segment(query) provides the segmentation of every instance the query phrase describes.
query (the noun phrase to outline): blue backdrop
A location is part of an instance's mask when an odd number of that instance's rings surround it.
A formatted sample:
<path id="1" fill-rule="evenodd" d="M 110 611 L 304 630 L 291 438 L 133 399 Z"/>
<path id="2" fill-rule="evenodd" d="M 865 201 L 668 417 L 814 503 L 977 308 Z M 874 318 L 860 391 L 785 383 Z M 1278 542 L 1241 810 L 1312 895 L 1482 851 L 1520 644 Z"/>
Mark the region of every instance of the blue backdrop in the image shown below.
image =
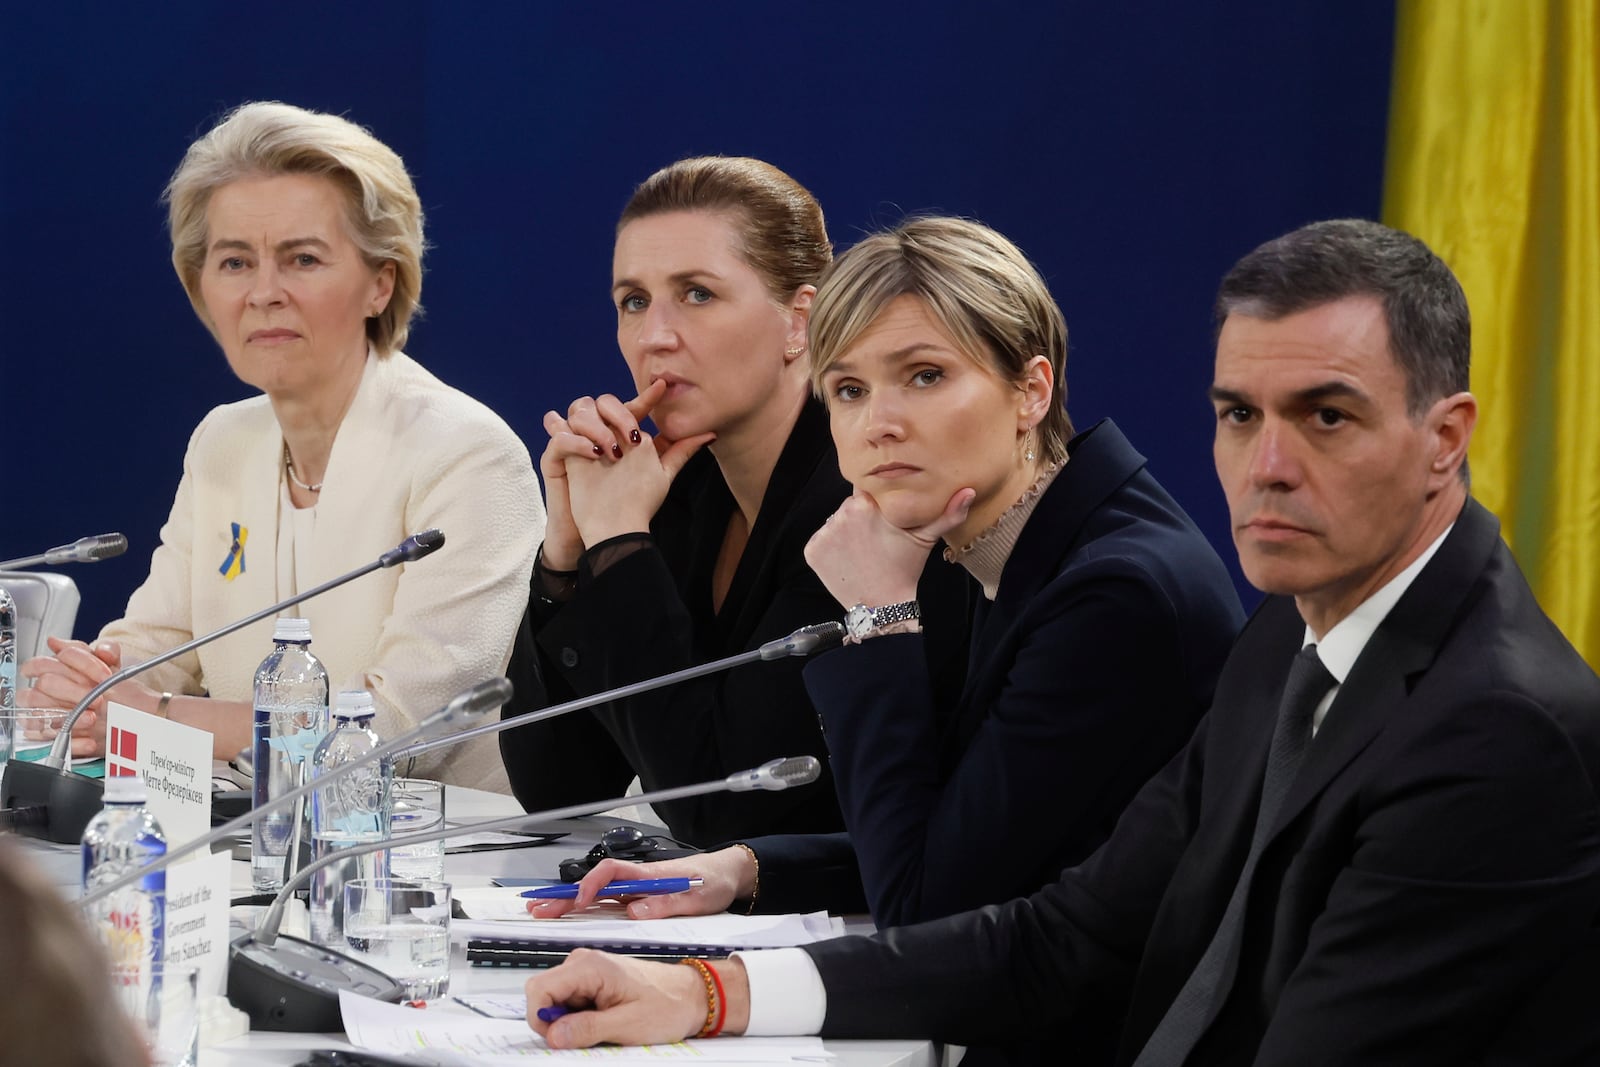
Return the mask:
<path id="1" fill-rule="evenodd" d="M 1393 25 L 1392 4 L 1322 0 L 1212 4 L 923 0 L 919 4 L 454 4 L 391 0 L 385 3 L 286 3 L 245 9 L 208 3 L 4 5 L 0 18 L 0 392 L 6 414 L 0 559 L 113 528 L 134 544 L 127 557 L 72 572 L 83 592 L 80 637 L 116 616 L 143 574 L 176 485 L 188 432 L 210 406 L 247 396 L 192 313 L 170 267 L 159 192 L 188 142 L 233 104 L 268 97 L 349 115 L 396 148 L 412 168 L 428 212 L 427 313 L 407 349 L 443 378 L 494 406 L 538 454 L 542 413 L 579 393 L 626 388 L 608 295 L 612 224 L 631 187 L 659 165 L 692 153 L 755 154 L 788 170 L 819 195 L 838 246 L 912 211 L 976 216 L 1012 236 L 1038 262 L 1065 311 L 1071 334 L 1068 407 L 1080 427 L 1113 414 L 1232 565 L 1225 510 L 1210 467 L 1210 299 L 1227 265 L 1258 242 L 1314 218 L 1378 213 Z"/>

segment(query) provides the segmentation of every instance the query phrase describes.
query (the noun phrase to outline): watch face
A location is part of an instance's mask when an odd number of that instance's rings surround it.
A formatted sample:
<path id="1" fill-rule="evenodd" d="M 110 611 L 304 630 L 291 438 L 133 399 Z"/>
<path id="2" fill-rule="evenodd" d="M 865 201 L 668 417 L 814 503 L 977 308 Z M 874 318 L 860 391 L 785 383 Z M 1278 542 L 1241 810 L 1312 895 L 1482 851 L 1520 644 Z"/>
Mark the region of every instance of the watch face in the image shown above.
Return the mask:
<path id="1" fill-rule="evenodd" d="M 846 631 L 854 638 L 861 639 L 873 628 L 875 611 L 863 604 L 858 604 L 848 609 L 845 619 Z"/>

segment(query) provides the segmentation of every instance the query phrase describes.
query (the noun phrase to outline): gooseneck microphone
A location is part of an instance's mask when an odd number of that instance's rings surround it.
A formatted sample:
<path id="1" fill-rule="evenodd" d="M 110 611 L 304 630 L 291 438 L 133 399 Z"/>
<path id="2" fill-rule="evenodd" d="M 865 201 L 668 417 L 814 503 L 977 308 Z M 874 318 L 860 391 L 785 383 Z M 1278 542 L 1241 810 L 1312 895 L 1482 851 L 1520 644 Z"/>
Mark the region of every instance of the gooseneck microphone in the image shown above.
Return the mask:
<path id="1" fill-rule="evenodd" d="M 121 682 L 371 572 L 420 559 L 439 549 L 445 542 L 444 534 L 435 528 L 415 534 L 367 564 L 144 661 L 119 670 L 93 688 L 66 717 L 48 755 L 35 761 L 9 760 L 3 780 L 3 809 L 43 809 L 18 818 L 18 827 L 23 833 L 61 843 L 76 843 L 91 818 L 102 807 L 103 787 L 100 782 L 69 772 L 72 726 L 95 700 Z"/>
<path id="2" fill-rule="evenodd" d="M 252 1029 L 324 1033 L 342 1028 L 338 992 L 346 990 L 384 1001 L 397 1002 L 403 998 L 402 988 L 381 971 L 335 950 L 278 932 L 287 900 L 319 870 L 383 849 L 441 841 L 467 832 L 480 833 L 516 829 L 536 820 L 555 820 L 596 814 L 627 803 L 651 804 L 722 791 L 780 790 L 811 783 L 821 775 L 821 764 L 813 756 L 774 759 L 760 766 L 706 782 L 473 823 L 469 829 L 458 826 L 410 834 L 342 849 L 309 864 L 285 884 L 255 932 L 239 936 L 230 947 L 227 986 L 230 1001 L 250 1016 Z M 359 766 L 354 761 L 315 781 L 317 786 L 328 784 L 335 775 Z M 459 740 L 472 731 L 451 735 L 450 740 Z"/>
<path id="3" fill-rule="evenodd" d="M 695 678 L 717 673 L 755 662 L 771 661 L 788 657 L 804 657 L 838 646 L 847 632 L 839 622 L 825 622 L 799 628 L 785 637 L 773 640 L 745 652 L 571 701 L 526 713 L 507 719 L 482 725 L 462 733 L 419 743 L 400 753 L 398 758 L 416 757 L 435 748 L 553 718 Z"/>
<path id="4" fill-rule="evenodd" d="M 57 547 L 40 554 L 0 561 L 0 571 L 23 569 L 35 565 L 54 566 L 71 563 L 89 563 L 118 556 L 126 552 L 128 545 L 127 538 L 120 532 L 83 537 L 71 544 Z"/>

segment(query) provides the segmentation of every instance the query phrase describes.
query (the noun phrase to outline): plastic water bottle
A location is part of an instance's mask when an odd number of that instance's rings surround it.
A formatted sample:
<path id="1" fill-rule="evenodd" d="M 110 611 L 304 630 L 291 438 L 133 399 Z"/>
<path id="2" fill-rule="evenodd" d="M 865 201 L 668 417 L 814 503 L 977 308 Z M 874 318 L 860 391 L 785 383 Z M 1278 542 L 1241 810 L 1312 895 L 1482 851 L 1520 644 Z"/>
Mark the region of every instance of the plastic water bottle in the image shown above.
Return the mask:
<path id="1" fill-rule="evenodd" d="M 316 790 L 313 796 L 313 857 L 317 860 L 345 848 L 387 839 L 390 835 L 392 764 L 382 761 L 356 771 Z M 317 778 L 376 749 L 382 743 L 371 725 L 374 712 L 371 694 L 363 690 L 338 692 L 333 711 L 333 727 L 315 751 L 314 774 Z M 310 887 L 311 940 L 335 948 L 342 937 L 343 884 L 349 879 L 388 877 L 387 851 L 379 850 L 346 862 L 334 864 L 314 875 Z"/>
<path id="2" fill-rule="evenodd" d="M 256 671 L 254 690 L 253 804 L 258 807 L 306 782 L 309 761 L 328 729 L 329 676 L 320 661 L 310 652 L 311 632 L 309 621 L 302 618 L 279 618 L 273 636 L 275 647 Z M 252 842 L 252 880 L 255 893 L 275 893 L 283 886 L 287 851 L 297 839 L 293 810 L 282 810 L 255 821 Z"/>
<path id="3" fill-rule="evenodd" d="M 15 705 L 16 649 L 16 625 L 17 617 L 14 599 L 4 587 L 0 587 L 0 713 L 11 711 Z"/>
<path id="4" fill-rule="evenodd" d="M 8 591 L 0 586 L 0 757 L 10 758 L 14 753 L 13 744 L 15 740 L 16 721 L 13 712 L 15 704 L 16 645 L 16 610 L 14 601 Z M 4 760 L 0 758 L 0 782 L 4 775 Z"/>
<path id="5" fill-rule="evenodd" d="M 167 841 L 158 822 L 145 805 L 147 790 L 143 777 L 136 775 L 109 775 L 104 782 L 104 807 L 89 823 L 82 838 L 83 888 L 88 892 L 167 853 Z M 153 989 L 154 967 L 164 962 L 165 870 L 149 874 L 133 885 L 118 891 L 94 906 L 86 917 L 111 956 L 115 984 Z"/>

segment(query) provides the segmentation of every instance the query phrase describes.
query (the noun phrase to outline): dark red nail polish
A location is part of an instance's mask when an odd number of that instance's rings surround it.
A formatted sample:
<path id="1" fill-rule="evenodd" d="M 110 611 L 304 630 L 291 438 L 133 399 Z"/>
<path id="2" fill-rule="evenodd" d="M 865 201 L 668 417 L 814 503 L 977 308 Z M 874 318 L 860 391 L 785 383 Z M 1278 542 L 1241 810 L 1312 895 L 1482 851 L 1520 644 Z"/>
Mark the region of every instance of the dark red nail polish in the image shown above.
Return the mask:
<path id="1" fill-rule="evenodd" d="M 594 445 L 592 450 L 593 450 L 594 455 L 598 457 L 603 456 L 604 452 L 600 445 Z"/>
<path id="2" fill-rule="evenodd" d="M 631 443 L 638 444 L 641 440 L 641 435 L 639 430 L 636 428 L 631 430 L 629 435 Z"/>
<path id="3" fill-rule="evenodd" d="M 623 453 L 619 444 L 613 444 L 611 450 L 614 457 L 620 459 Z"/>

